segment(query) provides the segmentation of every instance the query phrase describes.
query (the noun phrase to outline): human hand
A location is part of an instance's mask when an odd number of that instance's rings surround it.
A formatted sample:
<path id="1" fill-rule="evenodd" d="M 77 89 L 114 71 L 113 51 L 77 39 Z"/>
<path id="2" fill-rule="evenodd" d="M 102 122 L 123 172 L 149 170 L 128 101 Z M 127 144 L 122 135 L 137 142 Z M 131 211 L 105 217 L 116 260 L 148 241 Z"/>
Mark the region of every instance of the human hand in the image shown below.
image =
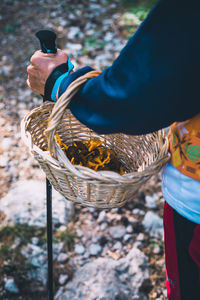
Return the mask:
<path id="1" fill-rule="evenodd" d="M 46 81 L 48 77 L 55 68 L 60 65 L 67 62 L 68 57 L 66 53 L 63 51 L 59 49 L 57 49 L 57 53 L 55 54 L 49 53 L 51 54 L 44 53 L 41 51 L 36 51 L 33 55 L 30 60 L 30 64 L 27 68 L 28 75 L 27 84 L 32 91 L 39 94 L 44 95 L 44 90 Z"/>

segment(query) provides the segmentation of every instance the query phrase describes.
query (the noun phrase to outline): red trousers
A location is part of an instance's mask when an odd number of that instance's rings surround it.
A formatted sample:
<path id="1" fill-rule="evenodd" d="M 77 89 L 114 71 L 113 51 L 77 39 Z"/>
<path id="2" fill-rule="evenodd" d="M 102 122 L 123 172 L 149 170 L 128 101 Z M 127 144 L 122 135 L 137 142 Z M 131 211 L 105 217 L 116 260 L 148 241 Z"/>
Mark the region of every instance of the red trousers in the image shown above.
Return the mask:
<path id="1" fill-rule="evenodd" d="M 164 222 L 165 244 L 165 252 L 166 274 L 167 278 L 166 282 L 168 298 L 170 300 L 200 300 L 200 225 L 190 221 L 180 215 L 174 210 L 165 202 L 164 213 Z"/>

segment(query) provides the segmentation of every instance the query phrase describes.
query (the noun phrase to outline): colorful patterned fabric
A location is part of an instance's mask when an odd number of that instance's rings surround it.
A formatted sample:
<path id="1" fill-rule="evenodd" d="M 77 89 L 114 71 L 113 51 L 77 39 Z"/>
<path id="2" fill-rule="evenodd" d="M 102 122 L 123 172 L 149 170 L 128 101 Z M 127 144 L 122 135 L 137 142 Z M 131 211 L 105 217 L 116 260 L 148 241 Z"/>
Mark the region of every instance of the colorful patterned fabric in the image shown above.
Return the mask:
<path id="1" fill-rule="evenodd" d="M 169 134 L 171 157 L 171 162 L 175 168 L 176 168 L 182 173 L 196 180 L 200 181 L 200 113 L 191 119 L 184 122 L 176 122 L 171 125 Z"/>
<path id="2" fill-rule="evenodd" d="M 189 220 L 198 224 L 200 224 L 200 181 L 194 179 L 182 173 L 169 162 L 163 169 L 162 174 L 162 192 L 165 199 L 169 205 L 181 215 Z"/>

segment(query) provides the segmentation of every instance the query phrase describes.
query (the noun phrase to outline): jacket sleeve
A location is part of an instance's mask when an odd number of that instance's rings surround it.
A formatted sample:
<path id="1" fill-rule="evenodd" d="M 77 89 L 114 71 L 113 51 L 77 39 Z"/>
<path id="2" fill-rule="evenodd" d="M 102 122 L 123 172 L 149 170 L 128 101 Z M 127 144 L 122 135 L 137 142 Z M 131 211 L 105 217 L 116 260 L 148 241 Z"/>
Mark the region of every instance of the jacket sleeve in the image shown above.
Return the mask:
<path id="1" fill-rule="evenodd" d="M 200 111 L 199 89 L 200 49 L 199 29 L 200 25 L 200 0 L 191 0 L 189 5 L 187 0 L 160 0 L 123 49 L 118 57 L 111 66 L 105 69 L 98 77 L 88 80 L 73 98 L 70 104 L 71 111 L 79 121 L 95 131 L 99 133 L 113 133 L 122 132 L 128 134 L 143 134 L 157 130 L 168 126 L 175 121 L 183 121 L 192 117 Z M 88 66 L 71 74 L 62 81 L 59 90 L 59 95 L 61 95 L 72 81 L 81 75 L 91 70 Z"/>

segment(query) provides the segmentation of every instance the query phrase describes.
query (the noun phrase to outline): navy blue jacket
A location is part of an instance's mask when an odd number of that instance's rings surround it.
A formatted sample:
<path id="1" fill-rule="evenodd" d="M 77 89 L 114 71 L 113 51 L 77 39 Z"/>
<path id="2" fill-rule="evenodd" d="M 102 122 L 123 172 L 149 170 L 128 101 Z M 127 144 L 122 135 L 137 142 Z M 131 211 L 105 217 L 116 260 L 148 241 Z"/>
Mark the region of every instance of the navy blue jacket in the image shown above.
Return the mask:
<path id="1" fill-rule="evenodd" d="M 70 105 L 70 109 L 77 119 L 90 128 L 99 133 L 116 133 L 121 132 L 134 135 L 148 133 L 168 126 L 175 121 L 183 121 L 192 117 L 200 112 L 200 0 L 161 0 L 156 5 L 125 46 L 116 60 L 97 77 L 89 80 L 74 97 Z M 60 95 L 64 92 L 69 84 L 79 76 L 93 69 L 89 67 L 84 67 L 71 74 L 61 82 L 59 93 Z"/>

